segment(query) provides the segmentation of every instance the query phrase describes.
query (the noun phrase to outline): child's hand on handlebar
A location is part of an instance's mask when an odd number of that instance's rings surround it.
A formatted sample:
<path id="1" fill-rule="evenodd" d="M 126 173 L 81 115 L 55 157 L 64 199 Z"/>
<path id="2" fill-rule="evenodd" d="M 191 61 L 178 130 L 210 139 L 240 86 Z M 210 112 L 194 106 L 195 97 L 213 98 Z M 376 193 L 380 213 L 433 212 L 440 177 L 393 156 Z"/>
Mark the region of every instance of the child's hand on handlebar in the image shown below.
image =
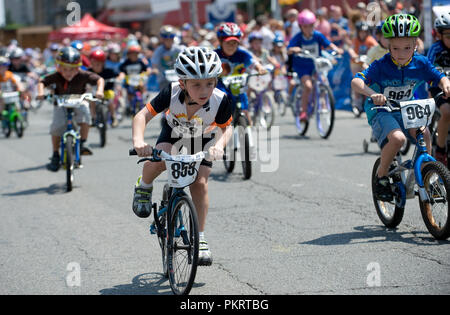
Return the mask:
<path id="1" fill-rule="evenodd" d="M 137 153 L 138 156 L 140 157 L 144 157 L 151 156 L 153 153 L 153 148 L 148 144 L 144 142 L 140 143 L 138 143 L 134 145 L 134 148 Z"/>
<path id="2" fill-rule="evenodd" d="M 209 156 L 208 160 L 212 161 L 217 160 L 219 160 L 223 158 L 224 152 L 223 148 L 215 146 L 213 146 L 208 149 Z"/>
<path id="3" fill-rule="evenodd" d="M 378 94 L 374 94 L 370 95 L 370 97 L 372 100 L 374 104 L 374 105 L 381 106 L 385 105 L 386 101 L 387 101 L 386 97 L 382 94 L 376 93 Z"/>

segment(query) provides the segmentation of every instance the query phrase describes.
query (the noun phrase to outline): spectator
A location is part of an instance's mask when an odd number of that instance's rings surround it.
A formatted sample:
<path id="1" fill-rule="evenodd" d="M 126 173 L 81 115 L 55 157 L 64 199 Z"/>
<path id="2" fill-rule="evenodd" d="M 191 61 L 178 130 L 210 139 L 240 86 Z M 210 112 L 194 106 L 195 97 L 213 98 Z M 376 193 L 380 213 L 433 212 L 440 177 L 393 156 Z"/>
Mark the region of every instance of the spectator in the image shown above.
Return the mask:
<path id="1" fill-rule="evenodd" d="M 297 9 L 291 9 L 287 11 L 285 18 L 286 18 L 285 28 L 286 30 L 286 23 L 289 22 L 289 26 L 290 28 L 289 32 L 290 32 L 289 36 L 289 40 L 286 38 L 287 42 L 288 41 L 293 37 L 299 32 L 300 32 L 300 30 L 297 19 L 299 13 Z"/>
<path id="2" fill-rule="evenodd" d="M 318 20 L 317 21 L 316 26 L 315 28 L 324 35 L 330 40 L 331 38 L 331 26 L 329 22 L 328 23 L 328 19 L 327 15 L 328 11 L 326 7 L 322 7 L 317 10 L 316 15 Z"/>
<path id="3" fill-rule="evenodd" d="M 263 48 L 267 49 L 268 51 L 272 50 L 273 45 L 273 41 L 275 37 L 274 33 L 266 26 L 267 22 L 267 18 L 265 15 L 261 15 L 256 18 L 256 22 L 255 27 L 251 30 L 258 32 L 262 35 L 263 39 Z"/>
<path id="4" fill-rule="evenodd" d="M 331 18 L 328 20 L 331 25 L 331 40 L 335 45 L 339 47 L 343 45 L 344 40 L 349 31 L 348 20 L 347 18 L 343 17 L 342 8 L 335 5 L 330 5 L 330 14 Z"/>

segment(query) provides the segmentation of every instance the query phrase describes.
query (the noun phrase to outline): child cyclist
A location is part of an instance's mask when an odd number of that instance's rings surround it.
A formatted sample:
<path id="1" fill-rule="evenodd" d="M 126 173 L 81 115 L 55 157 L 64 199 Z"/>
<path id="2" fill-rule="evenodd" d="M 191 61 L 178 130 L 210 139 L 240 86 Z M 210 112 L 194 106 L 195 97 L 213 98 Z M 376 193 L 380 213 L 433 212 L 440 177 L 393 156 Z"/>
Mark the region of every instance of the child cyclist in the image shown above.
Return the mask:
<path id="1" fill-rule="evenodd" d="M 215 52 L 203 47 L 190 47 L 181 52 L 176 61 L 175 68 L 180 80 L 169 85 L 145 107 L 136 115 L 133 121 L 133 146 L 140 157 L 152 155 L 152 147 L 144 141 L 144 131 L 146 126 L 158 113 L 167 112 L 160 135 L 156 144 L 156 149 L 175 155 L 179 150 L 182 143 L 193 155 L 201 150 L 209 152 L 209 160 L 203 160 L 199 169 L 197 181 L 189 187 L 193 201 L 198 214 L 200 238 L 199 265 L 209 265 L 213 262 L 208 244 L 204 237 L 204 233 L 209 204 L 208 193 L 208 178 L 211 172 L 212 160 L 223 158 L 224 148 L 231 135 L 230 125 L 232 120 L 232 114 L 231 105 L 225 93 L 216 88 L 218 77 L 222 71 L 221 61 Z M 144 166 L 142 176 L 138 179 L 135 189 L 132 209 L 138 217 L 145 218 L 151 214 L 153 182 L 165 169 L 164 162 L 155 163 L 147 162 Z M 192 135 L 184 133 L 186 129 L 195 131 Z M 216 126 L 220 128 L 219 132 L 213 132 Z"/>
<path id="2" fill-rule="evenodd" d="M 392 201 L 393 197 L 388 176 L 388 170 L 397 153 L 405 142 L 407 137 L 415 144 L 415 130 L 408 131 L 404 128 L 400 112 L 388 112 L 384 110 L 371 110 L 371 107 L 384 105 L 388 97 L 400 101 L 406 101 L 413 98 L 415 90 L 424 82 L 431 82 L 432 86 L 439 85 L 445 93 L 446 97 L 450 97 L 450 81 L 433 66 L 426 57 L 415 53 L 416 42 L 421 30 L 420 24 L 416 17 L 408 14 L 397 14 L 387 18 L 382 28 L 383 36 L 389 40 L 388 46 L 389 53 L 374 62 L 365 70 L 356 74 L 352 82 L 352 87 L 356 92 L 371 98 L 365 103 L 365 109 L 369 123 L 381 149 L 381 162 L 377 174 L 377 180 L 375 190 L 376 198 L 382 201 Z M 431 150 L 431 143 L 429 131 L 425 130 L 425 139 L 429 153 Z"/>
<path id="3" fill-rule="evenodd" d="M 242 36 L 242 33 L 238 25 L 234 23 L 223 23 L 218 27 L 217 36 L 221 46 L 215 50 L 219 56 L 223 65 L 224 71 L 223 76 L 232 75 L 236 75 L 244 73 L 249 68 L 254 67 L 259 74 L 265 74 L 267 72 L 261 64 L 253 58 L 250 52 L 240 47 L 240 40 Z M 241 103 L 241 108 L 250 123 L 252 121 L 248 112 L 248 97 L 246 93 L 241 93 L 239 96 Z M 225 86 L 221 80 L 219 79 L 218 88 L 226 93 L 231 100 L 234 101 L 236 97 Z M 234 105 L 237 102 L 233 102 Z"/>
<path id="4" fill-rule="evenodd" d="M 444 12 L 438 16 L 435 21 L 435 27 L 439 40 L 432 45 L 428 52 L 428 57 L 431 63 L 438 67 L 439 67 L 446 71 L 450 70 L 450 12 Z M 437 125 L 437 134 L 435 158 L 442 163 L 447 166 L 447 150 L 446 146 L 448 129 L 450 124 L 450 104 L 449 100 L 442 98 L 437 100 L 436 104 L 439 108 L 441 115 L 441 117 Z M 434 96 L 441 91 L 439 87 L 431 87 L 429 92 Z"/>
<path id="5" fill-rule="evenodd" d="M 54 94 L 58 95 L 71 94 L 82 94 L 86 93 L 87 84 L 97 85 L 96 98 L 103 98 L 104 86 L 104 80 L 96 74 L 79 69 L 82 65 L 81 56 L 79 52 L 74 48 L 70 47 L 65 47 L 60 50 L 56 58 L 57 68 L 57 72 L 42 78 L 38 85 L 38 94 L 37 99 L 44 100 L 44 87 L 55 86 Z M 50 129 L 50 133 L 52 138 L 53 154 L 48 169 L 55 172 L 59 170 L 60 166 L 60 159 L 59 150 L 61 137 L 65 131 L 67 124 L 66 114 L 64 108 L 54 106 L 53 119 Z M 85 146 L 88 136 L 91 120 L 90 111 L 87 106 L 82 106 L 74 110 L 75 115 L 74 119 L 80 127 L 81 145 L 81 155 L 92 155 L 92 151 Z"/>
<path id="6" fill-rule="evenodd" d="M 292 38 L 288 46 L 288 55 L 300 53 L 304 50 L 307 50 L 316 58 L 320 56 L 321 50 L 323 48 L 335 50 L 339 54 L 343 54 L 343 50 L 332 43 L 321 33 L 313 29 L 316 22 L 316 17 L 314 13 L 309 10 L 305 9 L 298 16 L 298 23 L 301 29 L 299 33 Z M 310 94 L 313 88 L 311 75 L 313 74 L 314 68 L 314 61 L 308 58 L 305 58 L 294 56 L 293 61 L 293 69 L 297 74 L 303 86 L 303 90 L 301 102 L 301 107 L 300 120 L 305 122 L 308 118 L 306 112 Z M 291 81 L 289 89 L 289 94 L 291 95 L 294 86 Z"/>

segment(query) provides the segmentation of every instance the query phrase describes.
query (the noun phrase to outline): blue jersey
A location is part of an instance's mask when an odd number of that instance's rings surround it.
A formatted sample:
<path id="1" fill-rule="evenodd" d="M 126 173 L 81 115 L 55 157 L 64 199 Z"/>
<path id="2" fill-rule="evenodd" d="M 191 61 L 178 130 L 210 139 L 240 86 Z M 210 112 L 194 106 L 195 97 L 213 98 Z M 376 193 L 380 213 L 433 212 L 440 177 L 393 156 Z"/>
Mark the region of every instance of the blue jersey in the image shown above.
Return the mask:
<path id="1" fill-rule="evenodd" d="M 226 56 L 223 51 L 221 47 L 215 50 L 221 60 L 224 71 L 224 75 L 235 75 L 244 73 L 254 62 L 252 55 L 250 52 L 240 47 L 238 47 L 237 51 L 231 56 Z"/>
<path id="2" fill-rule="evenodd" d="M 442 41 L 436 41 L 430 48 L 427 57 L 433 65 L 442 67 L 443 68 L 450 68 L 450 49 L 446 48 Z"/>
<path id="3" fill-rule="evenodd" d="M 389 53 L 380 59 L 375 61 L 365 70 L 356 74 L 355 77 L 360 78 L 372 89 L 378 93 L 384 94 L 387 98 L 391 98 L 400 101 L 405 101 L 413 99 L 416 89 L 422 84 L 429 83 L 433 86 L 437 86 L 444 75 L 435 68 L 426 57 L 415 53 L 411 60 L 404 66 L 400 66 L 391 58 L 391 54 Z M 367 100 L 365 104 L 365 111 L 370 125 L 374 116 L 378 112 L 370 108 L 374 106 L 372 100 Z"/>
<path id="4" fill-rule="evenodd" d="M 291 39 L 287 48 L 295 47 L 299 47 L 303 50 L 308 50 L 313 56 L 318 57 L 321 55 L 321 49 L 328 47 L 331 43 L 323 34 L 318 31 L 314 31 L 312 37 L 308 39 L 304 38 L 302 31 L 296 35 Z M 293 67 L 301 66 L 307 64 L 313 64 L 313 61 L 310 59 L 294 56 L 293 61 Z"/>

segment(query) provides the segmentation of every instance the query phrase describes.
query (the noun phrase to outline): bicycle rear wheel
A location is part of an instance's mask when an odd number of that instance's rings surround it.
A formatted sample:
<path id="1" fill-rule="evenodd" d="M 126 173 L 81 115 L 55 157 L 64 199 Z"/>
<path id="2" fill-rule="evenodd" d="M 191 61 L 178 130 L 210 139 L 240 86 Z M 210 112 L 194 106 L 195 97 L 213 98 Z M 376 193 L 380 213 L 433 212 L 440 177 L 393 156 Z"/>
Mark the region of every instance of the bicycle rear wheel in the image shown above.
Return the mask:
<path id="1" fill-rule="evenodd" d="M 419 194 L 419 203 L 423 219 L 428 230 L 437 240 L 446 240 L 450 235 L 450 227 L 449 218 L 450 214 L 448 201 L 450 196 L 450 173 L 446 167 L 441 163 L 437 162 L 433 162 L 425 165 L 425 166 L 422 172 L 423 176 L 424 185 L 430 201 L 422 201 Z"/>
<path id="2" fill-rule="evenodd" d="M 268 129 L 269 131 L 274 122 L 275 118 L 275 111 L 274 106 L 275 102 L 273 97 L 269 92 L 265 92 L 263 96 L 262 97 L 262 105 L 259 112 L 258 116 L 259 123 L 262 127 Z"/>
<path id="3" fill-rule="evenodd" d="M 401 192 L 399 186 L 396 186 L 396 190 L 394 196 L 394 200 L 391 202 L 382 201 L 377 199 L 375 191 L 377 173 L 380 163 L 381 159 L 379 157 L 375 163 L 373 168 L 372 175 L 372 191 L 373 199 L 376 211 L 378 216 L 384 225 L 389 228 L 394 228 L 398 226 L 402 220 L 404 213 L 405 194 Z M 392 181 L 391 177 L 389 181 Z"/>
<path id="4" fill-rule="evenodd" d="M 319 90 L 319 94 L 316 100 L 319 104 L 316 104 L 316 119 L 317 127 L 319 134 L 323 139 L 327 139 L 330 135 L 333 129 L 335 116 L 335 103 L 332 91 L 330 87 L 326 85 L 321 85 Z"/>
<path id="5" fill-rule="evenodd" d="M 177 198 L 173 205 L 170 223 L 168 231 L 167 254 L 169 274 L 169 280 L 171 288 L 174 294 L 179 295 L 188 295 L 193 285 L 197 270 L 199 250 L 199 239 L 198 222 L 196 210 L 190 198 L 186 195 Z"/>
<path id="6" fill-rule="evenodd" d="M 24 127 L 24 122 L 21 118 L 17 117 L 14 120 L 14 128 L 16 132 L 18 137 L 21 138 L 23 137 L 24 133 L 25 125 Z"/>
<path id="7" fill-rule="evenodd" d="M 106 143 L 107 120 L 107 110 L 106 106 L 101 105 L 97 105 L 97 126 L 99 131 L 100 137 L 100 147 L 105 147 Z"/>

